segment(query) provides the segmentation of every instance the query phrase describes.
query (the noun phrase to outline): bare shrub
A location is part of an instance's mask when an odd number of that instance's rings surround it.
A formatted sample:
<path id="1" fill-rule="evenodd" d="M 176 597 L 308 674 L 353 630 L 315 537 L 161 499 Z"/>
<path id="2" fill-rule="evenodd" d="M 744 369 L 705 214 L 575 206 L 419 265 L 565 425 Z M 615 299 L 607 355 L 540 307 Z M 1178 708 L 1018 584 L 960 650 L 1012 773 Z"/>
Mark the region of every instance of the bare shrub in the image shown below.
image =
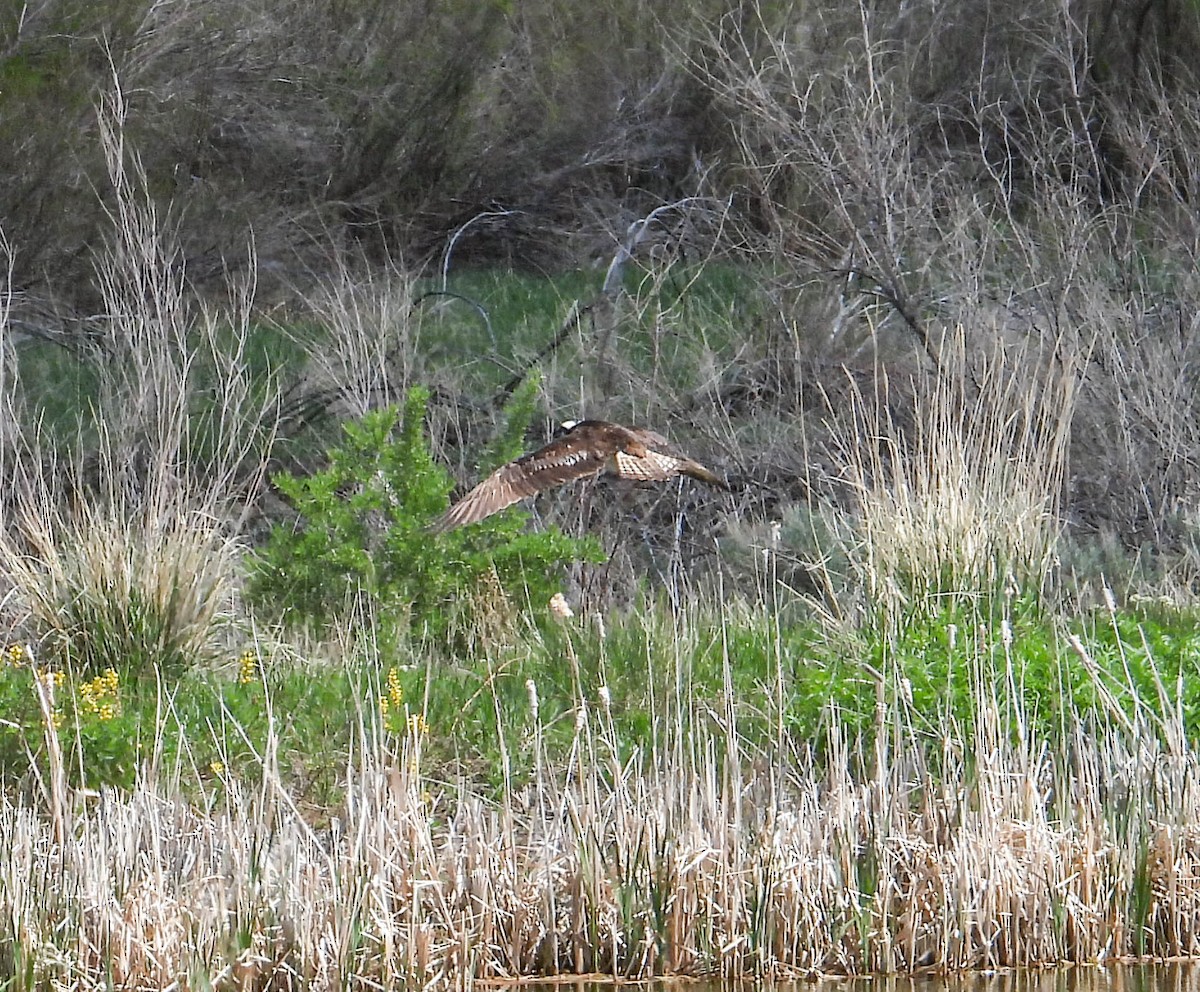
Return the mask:
<path id="1" fill-rule="evenodd" d="M 449 233 L 475 218 L 459 254 L 472 263 L 572 265 L 609 246 L 610 234 L 658 203 L 692 190 L 698 152 L 725 143 L 724 132 L 710 125 L 707 93 L 680 71 L 667 37 L 678 28 L 643 0 L 580 8 L 540 2 L 518 5 L 396 4 L 380 0 L 323 7 L 289 0 L 253 5 L 214 0 L 162 4 L 145 0 L 103 0 L 71 20 L 70 5 L 45 4 L 0 27 L 8 74 L 0 105 L 14 126 L 0 190 L 0 213 L 18 250 L 18 283 L 34 291 L 29 314 L 53 331 L 72 330 L 68 319 L 96 302 L 84 250 L 104 223 L 91 192 L 103 187 L 103 161 L 89 100 L 114 66 L 128 93 L 129 118 L 159 210 L 178 210 L 180 251 L 197 286 L 219 288 L 226 268 L 248 270 L 247 228 L 253 229 L 266 289 L 285 293 L 305 269 L 322 264 L 330 240 L 341 249 L 362 251 L 376 262 L 401 255 L 424 261 L 439 251 Z M 726 10 L 724 0 L 672 12 L 687 21 Z"/>
<path id="2" fill-rule="evenodd" d="M 283 429 L 288 433 L 333 413 L 343 418 L 360 417 L 371 410 L 401 402 L 418 369 L 425 371 L 419 357 L 419 324 L 414 312 L 413 277 L 390 265 L 379 269 L 370 264 L 353 264 L 344 256 L 335 256 L 330 274 L 317 280 L 316 286 L 307 293 L 303 313 L 292 309 L 278 329 L 295 340 L 304 355 L 304 378 L 290 386 L 285 401 Z"/>
<path id="3" fill-rule="evenodd" d="M 970 352 L 1016 348 L 1075 369 L 1079 377 L 1064 514 L 1078 532 L 1115 532 L 1124 543 L 1179 548 L 1187 533 L 1179 524 L 1194 503 L 1195 411 L 1190 371 L 1195 344 L 1197 229 L 1189 201 L 1199 143 L 1189 111 L 1191 69 L 1154 15 L 1137 27 L 1138 36 L 1162 41 L 1143 50 L 1142 66 L 1155 65 L 1131 90 L 1101 76 L 1105 54 L 1125 50 L 1111 19 L 1087 17 L 1088 5 L 1038 4 L 1015 7 L 988 5 L 827 8 L 804 31 L 786 30 L 786 10 L 761 4 L 741 23 L 728 18 L 712 35 L 699 71 L 712 84 L 738 123 L 745 175 L 763 235 L 757 249 L 774 258 L 775 292 L 786 331 L 767 341 L 764 357 L 787 409 L 814 364 L 845 362 L 890 370 L 907 361 L 937 368 L 943 327 L 967 327 Z M 1198 26 L 1185 16 L 1179 26 L 1186 37 Z"/>

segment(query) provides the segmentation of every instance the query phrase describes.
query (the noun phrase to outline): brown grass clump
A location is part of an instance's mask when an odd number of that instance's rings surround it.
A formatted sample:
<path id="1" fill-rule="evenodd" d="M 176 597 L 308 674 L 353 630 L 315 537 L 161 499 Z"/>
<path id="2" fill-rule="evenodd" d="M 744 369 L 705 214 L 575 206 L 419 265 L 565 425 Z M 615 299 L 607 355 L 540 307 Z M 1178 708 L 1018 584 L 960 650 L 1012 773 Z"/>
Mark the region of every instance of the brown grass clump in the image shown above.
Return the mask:
<path id="1" fill-rule="evenodd" d="M 1075 377 L 1056 366 L 1042 371 L 1027 356 L 969 355 L 966 333 L 961 329 L 945 337 L 938 353 L 937 374 L 923 374 L 906 392 L 912 407 L 888 403 L 886 373 L 881 385 L 884 397 L 867 397 L 851 384 L 852 417 L 843 418 L 839 446 L 840 476 L 851 492 L 852 519 L 842 531 L 843 553 L 856 577 L 863 603 L 893 620 L 907 609 L 935 605 L 935 600 L 1002 592 L 1039 597 L 1053 574 L 1070 425 L 1074 411 Z"/>
<path id="2" fill-rule="evenodd" d="M 67 515 L 25 512 L 20 525 L 0 536 L 0 568 L 13 588 L 7 606 L 13 627 L 27 640 L 40 644 L 59 664 L 70 663 L 86 671 L 100 672 L 109 667 L 150 673 L 155 666 L 178 673 L 193 663 L 216 657 L 227 645 L 234 593 L 236 547 L 221 524 L 198 514 L 155 518 L 142 514 L 129 519 L 87 506 Z"/>

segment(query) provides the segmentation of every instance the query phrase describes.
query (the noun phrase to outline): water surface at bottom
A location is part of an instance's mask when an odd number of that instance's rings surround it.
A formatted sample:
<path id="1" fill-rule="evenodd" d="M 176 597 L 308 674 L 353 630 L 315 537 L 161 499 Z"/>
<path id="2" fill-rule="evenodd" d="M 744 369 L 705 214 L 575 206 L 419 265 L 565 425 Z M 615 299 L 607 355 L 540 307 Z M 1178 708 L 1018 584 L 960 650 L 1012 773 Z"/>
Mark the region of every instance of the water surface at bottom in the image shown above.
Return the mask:
<path id="1" fill-rule="evenodd" d="M 1103 966 L 1070 966 L 1040 969 L 1026 969 L 952 975 L 885 976 L 849 978 L 787 983 L 790 992 L 1200 992 L 1200 961 L 1150 962 L 1112 963 Z"/>
<path id="2" fill-rule="evenodd" d="M 1200 992 L 1200 965 L 1199 961 L 1111 963 L 1103 966 L 1074 966 L 946 975 L 831 977 L 819 979 L 757 984 L 753 982 L 727 984 L 689 979 L 659 979 L 642 982 L 615 982 L 590 976 L 565 978 L 551 982 L 526 982 L 507 984 L 476 983 L 479 988 L 518 988 L 524 992 L 610 992 L 617 987 L 642 987 L 664 992 Z"/>

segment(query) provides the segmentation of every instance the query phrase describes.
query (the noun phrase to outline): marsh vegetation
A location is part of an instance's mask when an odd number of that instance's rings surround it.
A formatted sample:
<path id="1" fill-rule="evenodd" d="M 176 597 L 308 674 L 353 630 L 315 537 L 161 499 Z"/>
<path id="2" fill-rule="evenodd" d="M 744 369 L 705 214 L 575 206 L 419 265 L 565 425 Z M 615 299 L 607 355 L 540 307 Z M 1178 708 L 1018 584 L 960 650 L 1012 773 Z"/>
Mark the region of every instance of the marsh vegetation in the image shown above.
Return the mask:
<path id="1" fill-rule="evenodd" d="M 7 289 L 0 296 L 0 909 L 0 984 L 9 989 L 467 987 L 480 980 L 559 975 L 763 977 L 969 969 L 1196 955 L 1200 929 L 1200 630 L 1197 621 L 1200 425 L 1193 346 L 1200 346 L 1200 133 L 1194 58 L 1200 15 L 1195 3 L 880 4 L 490 5 L 45 3 L 0 20 L 0 129 L 10 134 L 0 204 Z M 443 536 L 427 529 L 456 493 L 582 415 L 653 427 L 729 481 L 730 491 L 598 481 L 554 492 Z"/>

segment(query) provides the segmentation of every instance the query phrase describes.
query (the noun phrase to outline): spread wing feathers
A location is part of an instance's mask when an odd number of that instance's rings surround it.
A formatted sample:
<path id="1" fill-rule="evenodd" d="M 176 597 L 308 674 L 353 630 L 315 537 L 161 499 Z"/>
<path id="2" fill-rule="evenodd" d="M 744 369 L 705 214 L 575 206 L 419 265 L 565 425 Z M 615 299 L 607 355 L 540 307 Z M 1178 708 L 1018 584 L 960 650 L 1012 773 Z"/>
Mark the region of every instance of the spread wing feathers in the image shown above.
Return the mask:
<path id="1" fill-rule="evenodd" d="M 646 450 L 642 455 L 632 454 L 626 451 L 617 451 L 614 456 L 616 468 L 615 474 L 622 478 L 646 481 L 665 481 L 679 474 L 681 459 L 654 451 Z"/>
<path id="2" fill-rule="evenodd" d="M 503 466 L 495 471 L 434 522 L 430 530 L 437 533 L 479 521 L 525 498 L 562 484 L 600 472 L 606 467 L 607 459 L 604 453 L 589 449 L 580 449 L 565 438 L 553 442 L 541 449 Z"/>
<path id="3" fill-rule="evenodd" d="M 438 533 L 479 521 L 523 499 L 562 484 L 606 471 L 626 479 L 659 482 L 684 474 L 727 490 L 729 485 L 694 460 L 654 449 L 669 447 L 666 439 L 651 431 L 631 429 L 598 421 L 585 421 L 574 426 L 567 435 L 496 470 L 431 525 L 431 531 Z"/>
<path id="4" fill-rule="evenodd" d="M 628 443 L 615 457 L 617 465 L 617 474 L 623 477 L 652 481 L 665 481 L 677 475 L 686 475 L 727 491 L 729 487 L 725 481 L 699 463 L 687 457 L 671 453 L 672 446 L 663 436 L 650 430 L 639 429 L 630 431 L 632 443 Z"/>

